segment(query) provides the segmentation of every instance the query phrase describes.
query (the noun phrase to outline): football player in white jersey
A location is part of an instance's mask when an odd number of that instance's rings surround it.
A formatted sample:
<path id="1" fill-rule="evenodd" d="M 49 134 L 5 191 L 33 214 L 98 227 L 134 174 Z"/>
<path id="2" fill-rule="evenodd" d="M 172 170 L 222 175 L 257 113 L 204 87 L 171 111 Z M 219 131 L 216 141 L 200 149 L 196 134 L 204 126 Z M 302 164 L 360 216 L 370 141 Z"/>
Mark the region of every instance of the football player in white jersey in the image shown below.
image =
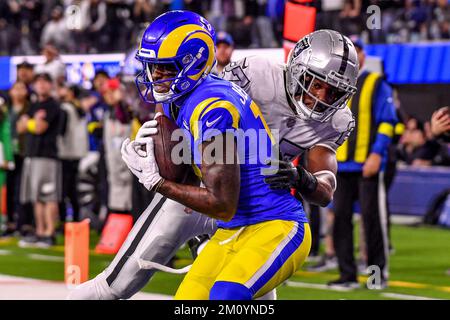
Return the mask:
<path id="1" fill-rule="evenodd" d="M 299 41 L 291 52 L 286 65 L 276 63 L 260 56 L 249 57 L 233 63 L 227 66 L 221 76 L 225 79 L 234 82 L 243 88 L 258 105 L 270 129 L 279 131 L 279 146 L 282 160 L 278 163 L 280 167 L 278 172 L 269 176 L 264 180 L 274 188 L 296 188 L 305 200 L 325 206 L 331 201 L 336 185 L 336 166 L 335 149 L 347 139 L 354 126 L 353 117 L 346 104 L 355 92 L 358 72 L 358 63 L 356 51 L 352 42 L 346 37 L 335 31 L 329 30 L 319 30 L 308 35 Z M 138 292 L 150 279 L 157 269 L 181 273 L 187 270 L 170 270 L 165 266 L 185 241 L 199 235 L 215 233 L 216 222 L 207 216 L 187 210 L 184 206 L 157 193 L 153 200 L 137 221 L 112 263 L 101 273 L 91 280 L 80 285 L 70 293 L 69 299 L 126 299 Z M 155 133 L 154 122 L 147 122 L 140 128 L 136 139 Z M 293 166 L 290 161 L 300 155 L 306 156 L 306 168 Z"/>

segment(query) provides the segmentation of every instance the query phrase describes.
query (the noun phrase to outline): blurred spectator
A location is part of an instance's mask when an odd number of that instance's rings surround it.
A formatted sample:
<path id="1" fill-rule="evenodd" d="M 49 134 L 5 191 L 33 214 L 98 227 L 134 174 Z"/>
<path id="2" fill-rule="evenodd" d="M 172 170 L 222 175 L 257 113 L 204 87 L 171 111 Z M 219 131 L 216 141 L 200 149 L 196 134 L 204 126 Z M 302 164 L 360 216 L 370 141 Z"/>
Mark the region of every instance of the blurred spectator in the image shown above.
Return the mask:
<path id="1" fill-rule="evenodd" d="M 216 47 L 216 57 L 217 63 L 212 73 L 217 74 L 221 73 L 225 66 L 229 64 L 234 50 L 234 43 L 233 39 L 230 34 L 225 32 L 221 31 L 217 34 Z"/>
<path id="2" fill-rule="evenodd" d="M 106 82 L 109 80 L 109 76 L 107 72 L 103 70 L 97 70 L 94 77 L 92 81 L 93 86 L 93 90 L 100 94 L 101 91 L 105 82 Z"/>
<path id="3" fill-rule="evenodd" d="M 363 227 L 365 237 L 363 241 L 367 249 L 367 258 L 366 265 L 373 265 L 378 266 L 381 273 L 378 286 L 382 288 L 386 285 L 388 261 L 388 244 L 385 201 L 383 177 L 387 159 L 387 151 L 393 135 L 394 126 L 397 122 L 392 97 L 392 90 L 380 74 L 372 73 L 362 69 L 357 82 L 357 92 L 365 91 L 371 93 L 371 99 L 365 99 L 357 95 L 351 99 L 350 108 L 355 117 L 356 128 L 349 138 L 337 151 L 336 157 L 338 161 L 337 188 L 334 195 L 333 204 L 335 215 L 333 233 L 333 242 L 338 260 L 340 277 L 328 284 L 333 287 L 346 288 L 353 288 L 359 286 L 357 279 L 357 268 L 354 257 L 353 222 L 353 203 L 359 199 Z M 360 70 L 364 66 L 365 58 L 364 46 L 360 38 L 353 36 L 352 40 L 357 50 Z"/>
<path id="4" fill-rule="evenodd" d="M 73 39 L 69 30 L 67 27 L 67 23 L 63 15 L 63 9 L 61 6 L 57 6 L 52 9 L 51 14 L 51 19 L 45 25 L 42 32 L 41 37 L 40 43 L 43 48 L 47 43 L 51 43 L 62 52 L 72 52 L 74 49 Z"/>
<path id="5" fill-rule="evenodd" d="M 434 112 L 431 118 L 430 127 L 432 138 L 437 139 L 441 138 L 447 143 L 449 142 L 450 132 L 450 107 L 446 106 Z"/>
<path id="6" fill-rule="evenodd" d="M 365 11 L 362 7 L 362 0 L 345 0 L 342 10 L 339 15 L 340 19 L 341 29 L 343 34 L 361 34 L 361 32 L 365 27 Z"/>
<path id="7" fill-rule="evenodd" d="M 274 48 L 280 46 L 276 41 L 272 26 L 270 19 L 266 16 L 267 5 L 267 1 L 253 0 L 245 1 L 245 10 L 246 16 L 244 19 L 248 21 L 248 23 L 252 25 L 252 42 L 249 47 L 257 48 L 259 47 L 266 48 Z"/>
<path id="8" fill-rule="evenodd" d="M 98 164 L 98 178 L 96 182 L 98 183 L 95 189 L 99 189 L 99 194 L 98 194 L 102 215 L 107 213 L 106 212 L 108 201 L 108 188 L 106 164 L 105 157 L 103 139 L 103 126 L 105 114 L 107 107 L 104 102 L 100 92 L 92 90 L 82 92 L 80 96 L 80 103 L 82 108 L 86 114 L 89 144 L 89 151 L 92 153 L 98 153 L 99 157 Z"/>
<path id="9" fill-rule="evenodd" d="M 140 0 L 136 0 L 134 3 L 132 13 L 133 16 L 132 19 L 134 23 L 133 28 L 133 34 L 132 39 L 138 39 L 139 35 L 148 25 L 156 16 L 157 13 L 159 13 L 156 1 Z"/>
<path id="10" fill-rule="evenodd" d="M 203 16 L 204 16 L 205 6 L 203 5 L 207 2 L 206 1 L 198 0 L 184 0 L 184 9 L 187 10 L 195 12 Z"/>
<path id="11" fill-rule="evenodd" d="M 284 16 L 284 11 L 286 0 L 268 0 L 267 9 L 266 13 L 270 20 L 271 20 L 272 26 L 276 40 L 279 44 L 283 43 L 283 38 Z"/>
<path id="12" fill-rule="evenodd" d="M 385 203 L 387 214 L 388 237 L 389 245 L 389 250 L 391 253 L 395 251 L 392 244 L 390 233 L 391 227 L 391 213 L 389 207 L 389 194 L 390 188 L 394 180 L 397 170 L 397 162 L 398 162 L 396 149 L 397 150 L 400 139 L 404 132 L 407 115 L 401 106 L 401 103 L 398 94 L 398 90 L 394 88 L 393 93 L 393 101 L 396 111 L 396 115 L 399 121 L 395 126 L 394 129 L 393 137 L 389 146 L 385 171 L 384 178 L 384 183 L 386 192 Z"/>
<path id="13" fill-rule="evenodd" d="M 38 51 L 39 43 L 44 44 L 51 40 L 62 52 L 87 53 L 124 52 L 135 46 L 136 37 L 154 17 L 168 10 L 180 9 L 193 11 L 203 15 L 210 21 L 217 31 L 226 31 L 233 35 L 236 47 L 279 47 L 282 41 L 284 6 L 287 0 L 166 0 L 162 1 L 150 0 L 52 0 L 48 1 L 32 0 L 9 0 L 0 2 L 0 51 L 4 54 L 34 54 Z M 346 34 L 358 34 L 374 43 L 385 42 L 392 43 L 436 39 L 449 39 L 450 6 L 447 0 L 319 0 L 306 4 L 318 8 L 316 29 L 333 29 Z M 367 20 L 367 9 L 369 5 L 377 5 L 381 11 L 381 29 L 368 29 L 366 24 Z M 66 11 L 66 18 L 62 14 L 71 5 L 70 10 Z M 64 22 L 67 18 L 70 23 L 67 27 Z M 73 24 L 76 19 L 77 25 Z"/>
<path id="14" fill-rule="evenodd" d="M 432 38 L 437 39 L 450 39 L 450 4 L 448 0 L 437 0 L 437 5 L 433 13 L 434 17 L 434 21 L 432 22 L 431 29 Z"/>
<path id="15" fill-rule="evenodd" d="M 121 147 L 123 140 L 131 136 L 131 122 L 132 118 L 131 111 L 128 106 L 123 103 L 123 98 L 124 92 L 118 79 L 110 79 L 104 84 L 103 93 L 104 102 L 109 106 L 104 118 L 104 130 L 103 141 L 105 149 L 105 156 L 107 171 L 108 191 L 108 206 L 109 212 L 116 212 L 129 213 L 131 209 L 132 176 L 126 165 L 122 160 L 121 155 Z"/>
<path id="16" fill-rule="evenodd" d="M 87 125 L 84 111 L 81 108 L 78 98 L 81 90 L 76 86 L 62 85 L 58 90 L 58 95 L 61 102 L 61 109 L 64 115 L 64 122 L 61 134 L 58 138 L 58 154 L 62 164 L 62 188 L 62 199 L 60 207 L 60 215 L 61 221 L 66 221 L 67 216 L 74 221 L 79 221 L 79 216 L 80 208 L 78 202 L 78 194 L 77 190 L 78 178 L 78 169 L 80 160 L 88 153 L 88 140 Z"/>
<path id="17" fill-rule="evenodd" d="M 106 0 L 107 8 L 107 22 L 105 26 L 105 31 L 109 38 L 106 44 L 106 50 L 110 52 L 121 52 L 125 51 L 133 45 L 131 35 L 133 30 L 132 11 L 131 1 L 127 0 Z"/>
<path id="18" fill-rule="evenodd" d="M 29 204 L 22 206 L 19 198 L 21 174 L 23 165 L 25 142 L 25 134 L 17 134 L 16 125 L 18 118 L 27 113 L 30 107 L 29 94 L 25 82 L 17 81 L 12 86 L 9 91 L 9 97 L 8 110 L 11 135 L 12 152 L 15 166 L 13 170 L 8 171 L 7 176 L 7 205 L 8 223 L 5 235 L 11 235 L 17 231 L 23 235 L 32 230 L 32 211 Z"/>
<path id="19" fill-rule="evenodd" d="M 447 116 L 445 107 L 433 113 L 430 124 L 429 122 L 424 124 L 418 120 L 414 118 L 408 120 L 405 131 L 400 140 L 400 144 L 397 150 L 398 159 L 409 165 L 417 166 L 446 165 L 450 165 L 448 149 L 448 137 L 444 133 L 449 124 L 448 114 Z"/>
<path id="20" fill-rule="evenodd" d="M 106 50 L 107 42 L 111 40 L 104 32 L 107 21 L 107 7 L 105 1 L 101 0 L 82 0 L 80 6 L 80 13 L 82 20 L 81 26 L 82 34 L 82 43 L 81 52 L 86 53 L 92 53 L 103 52 Z"/>
<path id="21" fill-rule="evenodd" d="M 6 104 L 2 104 L 0 108 L 0 187 L 4 187 L 6 183 L 6 171 L 14 169 L 14 162 L 11 141 L 11 133 L 9 119 L 8 109 Z M 0 201 L 0 205 L 4 205 Z"/>
<path id="22" fill-rule="evenodd" d="M 28 93 L 28 94 L 32 94 L 32 90 L 31 86 L 33 81 L 34 76 L 33 65 L 32 65 L 26 61 L 24 61 L 17 65 L 17 80 L 18 82 L 22 82 L 26 85 Z"/>
<path id="23" fill-rule="evenodd" d="M 19 54 L 18 49 L 20 42 L 21 37 L 19 32 L 13 25 L 9 24 L 6 19 L 0 17 L 0 56 Z"/>
<path id="24" fill-rule="evenodd" d="M 211 0 L 209 10 L 207 17 L 208 21 L 212 24 L 216 32 L 221 31 L 227 31 L 227 21 L 228 17 L 235 15 L 234 6 L 234 1 L 230 0 Z"/>
<path id="25" fill-rule="evenodd" d="M 49 73 L 39 73 L 35 77 L 33 85 L 39 100 L 31 106 L 27 114 L 21 116 L 17 122 L 17 134 L 26 133 L 25 142 L 25 157 L 22 175 L 20 197 L 22 203 L 33 202 L 36 228 L 36 234 L 22 239 L 18 244 L 23 247 L 32 246 L 47 248 L 55 244 L 55 228 L 58 218 L 58 206 L 61 196 L 61 167 L 57 155 L 57 136 L 60 131 L 60 106 L 52 97 L 53 81 Z"/>
<path id="26" fill-rule="evenodd" d="M 66 66 L 62 61 L 59 55 L 58 50 L 53 44 L 49 43 L 43 46 L 42 53 L 45 58 L 45 63 L 38 65 L 36 65 L 34 71 L 36 74 L 41 73 L 48 73 L 53 80 L 55 85 L 64 83 L 66 75 Z"/>
<path id="27" fill-rule="evenodd" d="M 420 156 L 421 159 L 430 160 L 432 165 L 446 166 L 450 166 L 450 117 L 449 113 L 450 109 L 449 107 L 443 107 L 433 113 L 430 121 L 425 123 L 425 130 L 427 138 L 427 141 L 425 145 L 427 153 Z"/>
<path id="28" fill-rule="evenodd" d="M 88 132 L 89 146 L 89 150 L 94 151 L 98 151 L 102 138 L 102 128 L 103 130 L 102 121 L 104 116 L 105 108 L 101 100 L 101 99 L 95 91 L 90 91 L 86 90 L 80 93 L 80 103 L 81 107 L 86 114 L 87 128 Z"/>
<path id="29" fill-rule="evenodd" d="M 400 144 L 397 153 L 398 160 L 399 160 L 409 165 L 431 165 L 431 161 L 427 161 L 420 158 L 428 153 L 426 143 L 426 136 L 423 123 L 418 120 L 414 118 L 410 118 L 406 124 L 405 130 L 400 140 Z"/>
<path id="30" fill-rule="evenodd" d="M 143 0 L 136 0 L 133 7 L 133 21 L 137 23 L 138 24 L 149 24 L 152 19 L 151 19 L 155 11 L 154 5 L 151 1 Z"/>
<path id="31" fill-rule="evenodd" d="M 132 186 L 132 213 L 134 222 L 136 222 L 139 217 L 142 213 L 147 208 L 154 196 L 154 192 L 149 192 L 139 181 L 137 177 L 133 175 L 132 178 L 133 179 Z M 134 107 L 133 114 L 133 119 L 131 125 L 131 134 L 130 138 L 134 140 L 138 131 L 142 124 L 154 118 L 155 105 L 150 105 L 141 99 L 139 99 Z"/>
<path id="32" fill-rule="evenodd" d="M 430 7 L 427 1 L 419 0 L 406 0 L 405 11 L 405 17 L 407 21 L 407 26 L 409 30 L 410 36 L 409 41 L 414 42 L 426 40 L 428 38 L 427 21 L 429 17 L 430 11 Z"/>
<path id="33" fill-rule="evenodd" d="M 369 30 L 370 34 L 370 41 L 373 43 L 396 42 L 398 35 L 393 28 L 393 26 L 403 13 L 404 8 L 405 4 L 405 0 L 370 0 L 371 4 L 377 5 L 381 11 L 381 29 L 375 29 Z"/>
<path id="34" fill-rule="evenodd" d="M 395 22 L 393 22 L 392 26 L 390 42 L 414 42 L 428 39 L 428 21 L 431 17 L 432 9 L 431 4 L 424 0 L 404 0 L 404 6 L 400 13 L 396 18 Z"/>
<path id="35" fill-rule="evenodd" d="M 53 13 L 53 9 L 58 6 L 61 6 L 63 1 L 65 0 L 47 0 L 43 1 L 37 1 L 42 3 L 41 20 L 42 18 L 43 24 L 51 19 L 52 19 Z"/>
<path id="36" fill-rule="evenodd" d="M 317 22 L 316 29 L 330 29 L 335 30 L 341 32 L 342 30 L 340 19 L 340 15 L 344 7 L 345 0 L 321 0 L 317 16 Z"/>
<path id="37" fill-rule="evenodd" d="M 7 172 L 14 169 L 14 161 L 11 142 L 11 134 L 7 102 L 6 104 L 6 100 L 0 97 L 0 190 L 6 187 L 7 179 Z M 7 227 L 5 233 L 7 234 L 13 232 L 15 229 L 15 221 L 14 216 L 10 216 L 8 213 Z M 0 205 L 2 208 L 6 205 L 3 203 L 3 196 L 0 201 Z"/>
<path id="38" fill-rule="evenodd" d="M 4 3 L 7 2 L 8 10 L 0 10 L 0 11 L 9 13 L 9 20 L 21 34 L 20 41 L 19 53 L 29 55 L 34 54 L 38 51 L 38 47 L 41 31 L 43 26 L 46 21 L 45 15 L 42 14 L 44 5 L 42 0 L 10 0 L 9 1 L 0 1 Z"/>

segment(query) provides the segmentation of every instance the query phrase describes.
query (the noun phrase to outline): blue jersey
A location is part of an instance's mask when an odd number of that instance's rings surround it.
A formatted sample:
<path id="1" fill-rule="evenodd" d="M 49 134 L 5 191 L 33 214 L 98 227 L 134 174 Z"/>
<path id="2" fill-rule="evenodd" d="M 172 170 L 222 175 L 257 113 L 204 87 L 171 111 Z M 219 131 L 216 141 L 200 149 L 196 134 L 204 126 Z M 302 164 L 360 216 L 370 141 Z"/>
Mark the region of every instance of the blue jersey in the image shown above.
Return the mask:
<path id="1" fill-rule="evenodd" d="M 240 193 L 237 211 L 231 221 L 227 222 L 219 221 L 218 226 L 222 228 L 232 228 L 254 224 L 270 220 L 291 220 L 301 222 L 307 222 L 301 203 L 291 195 L 288 190 L 271 190 L 267 184 L 263 182 L 264 177 L 261 173 L 261 169 L 268 167 L 264 161 L 271 157 L 272 145 L 276 143 L 258 107 L 241 88 L 225 80 L 209 75 L 196 89 L 180 102 L 177 101 L 179 109 L 179 114 L 175 120 L 178 126 L 185 129 L 185 134 L 190 142 L 190 146 L 194 169 L 199 175 L 201 166 L 199 147 L 203 142 L 224 133 L 232 133 L 237 141 L 237 148 L 240 167 Z M 169 105 L 164 105 L 164 113 L 172 119 Z M 245 138 L 252 136 L 252 139 Z"/>

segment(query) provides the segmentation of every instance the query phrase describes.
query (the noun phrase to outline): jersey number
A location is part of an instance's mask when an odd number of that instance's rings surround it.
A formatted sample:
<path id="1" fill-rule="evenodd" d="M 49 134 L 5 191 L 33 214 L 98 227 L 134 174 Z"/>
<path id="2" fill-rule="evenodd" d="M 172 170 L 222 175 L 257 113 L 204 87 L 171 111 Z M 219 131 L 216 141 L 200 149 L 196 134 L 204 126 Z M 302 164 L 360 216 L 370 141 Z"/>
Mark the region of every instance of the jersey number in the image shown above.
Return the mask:
<path id="1" fill-rule="evenodd" d="M 222 77 L 224 78 L 235 83 L 241 87 L 242 88 L 246 89 L 250 82 L 249 78 L 246 75 L 244 71 L 248 66 L 247 62 L 245 57 L 245 59 L 243 59 L 238 62 L 232 62 L 228 65 L 225 67 L 224 72 L 226 75 Z"/>

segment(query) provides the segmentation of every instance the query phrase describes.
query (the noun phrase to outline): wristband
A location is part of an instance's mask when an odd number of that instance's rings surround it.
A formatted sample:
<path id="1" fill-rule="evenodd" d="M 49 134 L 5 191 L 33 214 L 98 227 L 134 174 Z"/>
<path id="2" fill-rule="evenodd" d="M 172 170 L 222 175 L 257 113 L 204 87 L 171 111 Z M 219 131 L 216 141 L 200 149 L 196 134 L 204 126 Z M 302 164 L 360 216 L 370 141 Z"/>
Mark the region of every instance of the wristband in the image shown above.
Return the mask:
<path id="1" fill-rule="evenodd" d="M 157 186 L 155 186 L 153 191 L 156 192 L 158 192 L 159 189 L 165 181 L 164 177 L 163 179 L 162 177 L 161 180 L 155 185 Z"/>
<path id="2" fill-rule="evenodd" d="M 27 122 L 27 130 L 31 133 L 35 133 L 36 131 L 36 120 L 32 119 L 29 119 Z"/>

